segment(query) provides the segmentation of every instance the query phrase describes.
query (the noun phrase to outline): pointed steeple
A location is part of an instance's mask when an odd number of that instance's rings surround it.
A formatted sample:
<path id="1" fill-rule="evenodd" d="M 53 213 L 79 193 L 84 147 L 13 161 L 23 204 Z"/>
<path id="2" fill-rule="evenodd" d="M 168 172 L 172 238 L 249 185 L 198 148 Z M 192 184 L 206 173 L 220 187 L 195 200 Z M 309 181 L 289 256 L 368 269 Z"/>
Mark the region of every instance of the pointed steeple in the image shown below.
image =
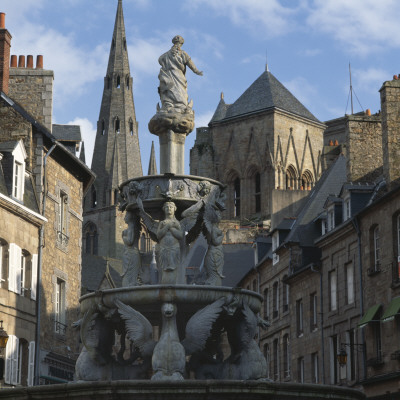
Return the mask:
<path id="1" fill-rule="evenodd" d="M 86 164 L 85 155 L 85 150 L 84 143 L 82 140 L 81 148 L 79 156 L 79 158 L 82 162 Z"/>
<path id="2" fill-rule="evenodd" d="M 132 79 L 130 72 L 122 4 L 122 0 L 119 0 L 116 15 L 106 76 L 104 80 L 104 88 L 98 123 L 92 164 L 91 168 L 95 172 L 97 177 L 94 184 L 99 208 L 106 207 L 114 204 L 115 191 L 122 182 L 133 177 L 142 176 L 142 168 L 138 136 L 138 125 L 136 119 L 133 96 Z"/>
<path id="3" fill-rule="evenodd" d="M 154 145 L 154 141 L 152 141 L 152 144 L 150 157 L 148 171 L 148 175 L 157 175 L 157 170 L 155 152 Z"/>

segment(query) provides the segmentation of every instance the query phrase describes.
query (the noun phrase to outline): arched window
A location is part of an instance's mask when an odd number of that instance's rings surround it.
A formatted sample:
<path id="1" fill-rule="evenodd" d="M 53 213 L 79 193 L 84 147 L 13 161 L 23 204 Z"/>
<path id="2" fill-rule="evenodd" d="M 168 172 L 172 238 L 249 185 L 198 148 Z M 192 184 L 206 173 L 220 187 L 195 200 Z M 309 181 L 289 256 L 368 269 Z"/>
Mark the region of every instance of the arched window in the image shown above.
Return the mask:
<path id="1" fill-rule="evenodd" d="M 257 172 L 255 175 L 254 179 L 255 183 L 255 212 L 257 213 L 261 211 L 261 180 L 260 173 Z"/>
<path id="2" fill-rule="evenodd" d="M 270 349 L 269 344 L 264 344 L 263 351 L 266 362 L 267 368 L 266 374 L 266 378 L 270 378 Z"/>
<path id="3" fill-rule="evenodd" d="M 97 255 L 98 253 L 98 236 L 97 229 L 96 225 L 92 222 L 88 222 L 85 227 L 84 230 L 83 234 L 85 239 L 85 253 L 88 254 Z"/>
<path id="4" fill-rule="evenodd" d="M 307 190 L 311 190 L 311 189 L 313 186 L 313 178 L 312 174 L 309 170 L 305 170 L 302 175 L 301 180 L 302 189 Z"/>
<path id="5" fill-rule="evenodd" d="M 297 176 L 295 168 L 291 165 L 287 168 L 286 173 L 286 189 L 293 190 L 297 188 L 296 186 Z"/>
<path id="6" fill-rule="evenodd" d="M 91 193 L 91 208 L 95 208 L 97 205 L 97 194 L 96 190 L 94 186 L 92 186 Z"/>
<path id="7" fill-rule="evenodd" d="M 119 134 L 120 132 L 120 121 L 118 117 L 115 120 L 115 133 Z"/>
<path id="8" fill-rule="evenodd" d="M 120 88 L 121 82 L 120 76 L 118 74 L 117 78 L 116 87 L 119 88 Z"/>
<path id="9" fill-rule="evenodd" d="M 130 135 L 133 136 L 133 122 L 131 119 L 129 122 L 129 127 Z"/>
<path id="10" fill-rule="evenodd" d="M 128 75 L 126 78 L 126 88 L 129 89 L 130 83 L 130 78 Z"/>
<path id="11" fill-rule="evenodd" d="M 240 215 L 240 200 L 241 190 L 240 183 L 240 179 L 237 177 L 234 181 L 233 183 L 234 187 L 234 217 L 239 217 Z"/>
<path id="12" fill-rule="evenodd" d="M 105 124 L 104 120 L 102 120 L 102 123 L 101 130 L 103 136 L 105 133 Z"/>

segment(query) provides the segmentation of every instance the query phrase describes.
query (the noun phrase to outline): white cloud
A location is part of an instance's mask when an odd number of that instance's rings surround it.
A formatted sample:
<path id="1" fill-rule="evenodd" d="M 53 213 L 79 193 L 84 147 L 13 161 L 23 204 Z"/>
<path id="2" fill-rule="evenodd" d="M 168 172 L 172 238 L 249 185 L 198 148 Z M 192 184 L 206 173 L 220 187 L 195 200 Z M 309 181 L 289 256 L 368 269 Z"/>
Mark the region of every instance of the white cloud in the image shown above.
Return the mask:
<path id="1" fill-rule="evenodd" d="M 400 13 L 399 3 L 394 0 L 319 0 L 314 0 L 309 9 L 309 15 L 307 19 L 308 26 L 328 34 L 341 43 L 342 48 L 350 53 L 356 53 L 363 56 L 382 49 L 382 47 L 396 48 L 400 47 L 399 23 Z"/>
<path id="2" fill-rule="evenodd" d="M 190 12 L 194 12 L 199 6 L 209 6 L 216 14 L 229 18 L 235 25 L 244 27 L 250 30 L 255 34 L 260 35 L 261 33 L 266 34 L 271 37 L 275 37 L 289 32 L 293 30 L 292 18 L 302 6 L 302 1 L 298 7 L 292 8 L 283 6 L 278 0 L 271 0 L 267 1 L 263 0 L 231 0 L 228 2 L 225 0 L 193 0 L 184 7 Z"/>
<path id="3" fill-rule="evenodd" d="M 94 146 L 95 142 L 96 134 L 96 127 L 93 126 L 92 122 L 85 118 L 76 117 L 75 119 L 67 123 L 67 125 L 80 125 L 81 129 L 82 139 L 85 144 L 85 152 L 86 164 L 90 167 L 91 165 Z"/>
<path id="4" fill-rule="evenodd" d="M 313 57 L 321 54 L 322 52 L 322 50 L 317 48 L 313 49 L 307 49 L 299 51 L 299 54 L 302 55 L 309 57 Z"/>
<path id="5" fill-rule="evenodd" d="M 391 75 L 386 71 L 382 69 L 372 67 L 365 70 L 359 69 L 353 69 L 352 74 L 353 78 L 353 86 L 357 92 L 359 91 L 363 91 L 377 94 L 381 86 L 384 81 L 392 79 L 392 75 Z"/>

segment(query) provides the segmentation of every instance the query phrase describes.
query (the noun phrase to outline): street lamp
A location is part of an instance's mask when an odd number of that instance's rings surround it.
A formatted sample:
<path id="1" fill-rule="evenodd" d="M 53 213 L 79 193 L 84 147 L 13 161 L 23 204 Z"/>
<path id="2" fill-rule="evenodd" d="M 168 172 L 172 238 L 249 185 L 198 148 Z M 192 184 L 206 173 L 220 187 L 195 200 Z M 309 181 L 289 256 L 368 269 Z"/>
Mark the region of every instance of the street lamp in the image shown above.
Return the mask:
<path id="1" fill-rule="evenodd" d="M 7 333 L 3 328 L 3 322 L 4 321 L 0 320 L 0 349 L 2 349 L 6 348 L 7 342 L 9 337 Z"/>
<path id="2" fill-rule="evenodd" d="M 346 365 L 347 361 L 347 354 L 344 348 L 341 348 L 340 352 L 337 355 L 337 360 L 340 366 L 342 366 Z"/>

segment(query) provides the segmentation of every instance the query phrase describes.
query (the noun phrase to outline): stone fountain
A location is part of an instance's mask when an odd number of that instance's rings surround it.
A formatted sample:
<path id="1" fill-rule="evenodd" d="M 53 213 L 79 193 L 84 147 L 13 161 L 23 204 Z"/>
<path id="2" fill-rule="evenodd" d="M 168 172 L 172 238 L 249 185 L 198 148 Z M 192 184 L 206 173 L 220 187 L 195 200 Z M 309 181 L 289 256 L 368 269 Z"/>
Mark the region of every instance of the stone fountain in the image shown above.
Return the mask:
<path id="1" fill-rule="evenodd" d="M 225 200 L 224 185 L 211 179 L 184 175 L 184 145 L 186 136 L 194 129 L 194 113 L 187 94 L 186 67 L 201 75 L 187 53 L 182 50 L 183 38 L 175 35 L 172 48 L 160 57 L 159 92 L 162 104 L 149 123 L 149 131 L 160 137 L 161 175 L 133 178 L 120 186 L 120 209 L 124 211 L 127 227 L 123 233 L 124 246 L 122 288 L 100 291 L 83 296 L 80 300 L 82 317 L 75 325 L 79 327 L 83 347 L 76 364 L 76 383 L 19 389 L 2 389 L 0 398 L 27 399 L 35 398 L 46 399 L 187 399 L 309 399 L 363 399 L 364 395 L 359 391 L 329 386 L 273 383 L 266 378 L 266 362 L 254 338 L 258 327 L 267 328 L 267 323 L 258 317 L 263 298 L 257 293 L 247 290 L 222 286 L 223 274 L 229 274 L 229 265 L 224 266 L 222 246 L 223 234 L 219 226 Z M 204 260 L 204 280 L 196 285 L 187 285 L 184 264 L 189 247 L 202 232 L 209 244 Z M 141 255 L 138 248 L 140 233 L 144 227 L 156 245 L 157 273 L 151 274 L 153 281 L 143 285 Z M 222 348 L 224 339 L 231 352 L 225 357 Z"/>

